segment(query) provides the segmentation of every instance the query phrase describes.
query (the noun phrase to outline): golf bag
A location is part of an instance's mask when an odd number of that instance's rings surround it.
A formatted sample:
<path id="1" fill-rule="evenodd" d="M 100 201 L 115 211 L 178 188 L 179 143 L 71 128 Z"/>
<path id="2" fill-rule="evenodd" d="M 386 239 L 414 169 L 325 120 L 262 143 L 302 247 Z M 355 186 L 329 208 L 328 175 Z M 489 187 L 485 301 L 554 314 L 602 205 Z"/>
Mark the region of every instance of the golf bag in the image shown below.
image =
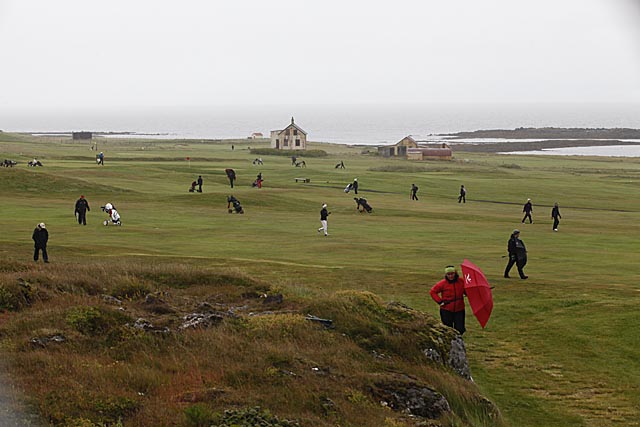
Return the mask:
<path id="1" fill-rule="evenodd" d="M 361 212 L 367 211 L 365 212 L 370 213 L 371 213 L 373 209 L 372 208 L 368 203 L 366 199 L 364 198 L 354 198 L 357 204 L 357 210 Z M 360 207 L 361 208 L 363 209 L 361 211 Z"/>
<path id="2" fill-rule="evenodd" d="M 228 196 L 228 206 L 227 204 L 228 213 L 233 213 L 235 209 L 236 214 L 244 214 L 244 211 L 239 201 L 233 196 Z M 233 209 L 230 207 L 233 206 Z"/>
<path id="3" fill-rule="evenodd" d="M 345 187 L 344 191 L 345 193 L 349 193 L 353 188 L 353 187 L 352 183 L 350 183 Z"/>

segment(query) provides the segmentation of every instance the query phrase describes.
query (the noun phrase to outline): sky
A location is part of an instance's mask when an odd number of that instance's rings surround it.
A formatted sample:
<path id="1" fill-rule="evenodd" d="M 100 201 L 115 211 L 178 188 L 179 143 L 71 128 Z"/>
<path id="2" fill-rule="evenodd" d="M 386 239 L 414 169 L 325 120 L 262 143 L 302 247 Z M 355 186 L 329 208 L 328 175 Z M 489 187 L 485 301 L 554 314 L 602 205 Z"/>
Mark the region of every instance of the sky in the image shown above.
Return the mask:
<path id="1" fill-rule="evenodd" d="M 0 108 L 120 108 L 125 107 L 316 104 L 495 103 L 640 103 L 640 0 L 396 0 L 392 1 L 332 0 L 317 2 L 286 0 L 182 1 L 146 0 L 97 2 L 84 0 L 0 0 Z"/>

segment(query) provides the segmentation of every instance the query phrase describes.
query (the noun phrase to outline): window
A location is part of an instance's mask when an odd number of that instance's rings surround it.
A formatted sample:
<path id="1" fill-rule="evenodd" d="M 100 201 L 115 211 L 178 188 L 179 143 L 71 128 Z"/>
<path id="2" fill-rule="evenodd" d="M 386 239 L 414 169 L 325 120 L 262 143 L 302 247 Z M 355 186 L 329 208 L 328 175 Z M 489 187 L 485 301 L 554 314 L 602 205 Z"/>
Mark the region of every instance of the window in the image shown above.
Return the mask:
<path id="1" fill-rule="evenodd" d="M 300 139 L 296 139 L 295 142 L 295 146 L 298 147 L 300 146 Z"/>
<path id="2" fill-rule="evenodd" d="M 298 135 L 298 130 L 296 129 L 294 129 L 294 135 Z"/>
<path id="3" fill-rule="evenodd" d="M 289 144 L 288 145 L 288 141 L 289 140 L 285 139 L 283 145 L 283 146 L 287 147 Z"/>

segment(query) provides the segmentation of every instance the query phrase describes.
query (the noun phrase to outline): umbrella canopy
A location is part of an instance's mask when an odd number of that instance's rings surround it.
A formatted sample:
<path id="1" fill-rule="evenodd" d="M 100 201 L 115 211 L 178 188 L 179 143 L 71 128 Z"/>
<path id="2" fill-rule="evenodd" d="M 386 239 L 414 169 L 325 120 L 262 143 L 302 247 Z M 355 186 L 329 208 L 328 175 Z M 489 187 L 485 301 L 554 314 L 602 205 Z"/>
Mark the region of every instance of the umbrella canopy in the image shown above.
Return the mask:
<path id="1" fill-rule="evenodd" d="M 483 329 L 490 318 L 493 306 L 493 300 L 490 286 L 483 272 L 477 266 L 466 259 L 465 258 L 461 266 L 465 284 L 465 292 L 474 315 L 477 319 Z"/>

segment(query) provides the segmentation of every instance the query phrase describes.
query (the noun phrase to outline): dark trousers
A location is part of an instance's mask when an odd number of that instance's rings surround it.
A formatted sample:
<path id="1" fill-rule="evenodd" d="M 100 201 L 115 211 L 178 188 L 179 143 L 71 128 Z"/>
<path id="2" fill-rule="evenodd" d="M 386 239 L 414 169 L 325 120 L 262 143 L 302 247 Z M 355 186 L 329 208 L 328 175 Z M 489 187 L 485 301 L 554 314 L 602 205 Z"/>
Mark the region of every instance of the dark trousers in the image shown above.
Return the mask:
<path id="1" fill-rule="evenodd" d="M 202 190 L 202 184 L 198 184 L 199 188 L 198 187 L 198 192 L 200 192 L 201 194 Z"/>
<path id="2" fill-rule="evenodd" d="M 558 227 L 559 223 L 559 219 L 556 217 L 555 219 L 554 217 L 553 228 L 555 231 Z"/>
<path id="3" fill-rule="evenodd" d="M 234 186 L 234 180 L 233 178 L 229 178 L 230 183 L 230 187 L 233 188 Z"/>
<path id="4" fill-rule="evenodd" d="M 38 261 L 39 257 L 39 252 L 41 249 L 42 253 L 42 257 L 45 262 L 48 262 L 48 255 L 46 250 L 46 246 L 42 247 L 38 247 L 36 246 L 34 250 L 34 258 L 33 256 L 34 261 Z"/>
<path id="5" fill-rule="evenodd" d="M 411 199 L 412 200 L 418 200 L 418 198 L 415 192 L 412 192 Z"/>
<path id="6" fill-rule="evenodd" d="M 77 213 L 78 223 L 81 225 L 86 225 L 86 211 L 77 211 Z"/>
<path id="7" fill-rule="evenodd" d="M 524 278 L 527 277 L 524 272 L 523 269 L 527 262 L 526 258 L 522 259 L 518 259 L 515 255 L 510 255 L 509 257 L 509 261 L 505 269 L 504 273 L 504 277 L 508 277 L 510 271 L 514 264 L 518 267 L 517 268 L 520 278 Z"/>
<path id="8" fill-rule="evenodd" d="M 444 309 L 440 309 L 440 315 L 442 323 L 447 326 L 451 327 L 455 329 L 462 335 L 466 331 L 465 324 L 465 311 L 453 312 Z"/>
<path id="9" fill-rule="evenodd" d="M 464 195 L 460 195 L 458 199 L 458 203 L 462 203 L 460 202 L 466 203 L 466 196 Z"/>
<path id="10" fill-rule="evenodd" d="M 532 221 L 532 217 L 530 212 L 526 212 L 522 220 L 522 223 L 524 223 L 526 218 L 529 218 L 530 223 L 534 222 Z"/>

